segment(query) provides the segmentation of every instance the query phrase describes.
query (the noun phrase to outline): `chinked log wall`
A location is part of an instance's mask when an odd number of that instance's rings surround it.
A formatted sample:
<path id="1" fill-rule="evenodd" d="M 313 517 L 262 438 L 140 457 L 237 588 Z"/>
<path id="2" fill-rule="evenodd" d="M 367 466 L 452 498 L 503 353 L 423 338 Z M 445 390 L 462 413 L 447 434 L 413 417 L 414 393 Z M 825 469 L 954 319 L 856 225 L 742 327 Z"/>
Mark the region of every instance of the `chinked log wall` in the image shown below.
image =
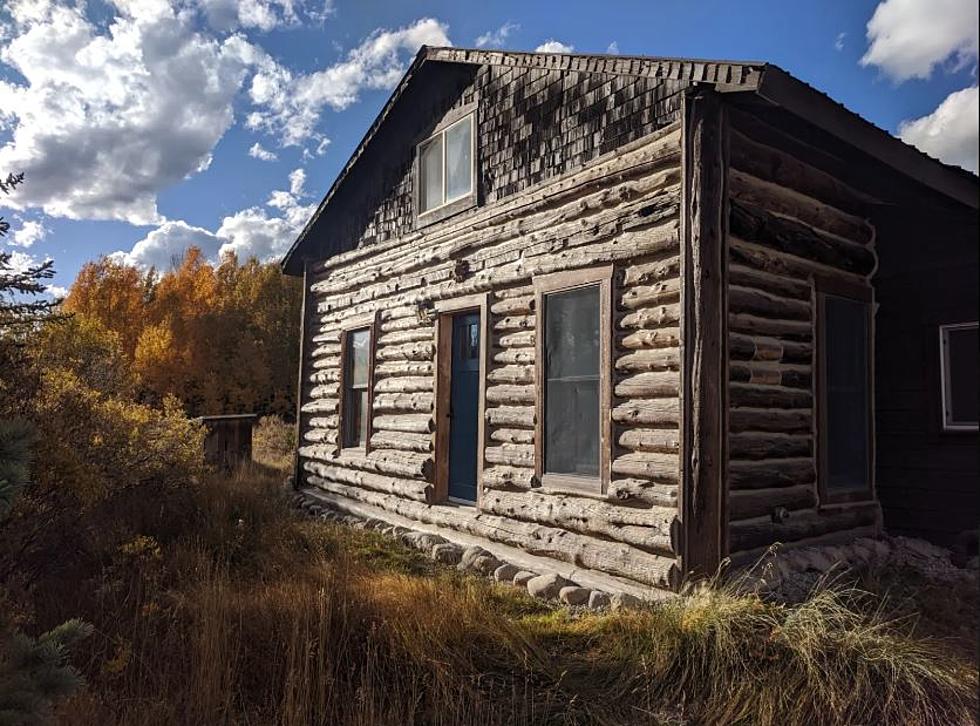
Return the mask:
<path id="1" fill-rule="evenodd" d="M 675 124 L 592 162 L 586 169 L 543 183 L 525 193 L 408 237 L 355 250 L 312 266 L 310 271 L 312 315 L 307 399 L 303 403 L 302 460 L 307 484 L 425 522 L 457 528 L 499 542 L 660 587 L 673 586 L 678 542 L 680 310 L 679 229 L 681 130 Z M 610 486 L 604 495 L 560 493 L 538 488 L 534 479 L 535 331 L 532 279 L 537 275 L 614 263 L 614 335 L 611 412 L 614 423 Z M 432 504 L 435 323 L 420 321 L 416 307 L 478 293 L 489 293 L 490 333 L 485 407 L 487 443 L 479 513 Z M 340 451 L 337 411 L 339 398 L 340 330 L 347 318 L 379 312 L 375 376 L 373 434 L 370 453 Z"/>
<path id="2" fill-rule="evenodd" d="M 876 502 L 819 508 L 817 490 L 815 353 L 815 275 L 867 285 L 877 265 L 873 228 L 866 222 L 861 195 L 806 160 L 815 152 L 754 116 L 733 110 L 729 178 L 730 201 L 729 260 L 729 549 L 734 559 L 750 560 L 774 542 L 804 544 L 850 538 L 873 533 L 879 509 Z M 771 515 L 778 506 L 787 509 L 789 517 L 781 521 Z"/>

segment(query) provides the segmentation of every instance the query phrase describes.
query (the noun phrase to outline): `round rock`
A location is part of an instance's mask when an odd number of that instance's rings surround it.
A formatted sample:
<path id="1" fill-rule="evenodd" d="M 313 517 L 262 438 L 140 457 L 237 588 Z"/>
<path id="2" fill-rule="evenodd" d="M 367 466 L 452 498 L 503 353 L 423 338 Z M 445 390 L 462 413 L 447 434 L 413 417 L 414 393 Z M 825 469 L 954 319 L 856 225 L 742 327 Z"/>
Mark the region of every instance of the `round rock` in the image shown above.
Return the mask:
<path id="1" fill-rule="evenodd" d="M 497 582 L 512 582 L 519 571 L 517 567 L 506 562 L 494 570 L 493 577 Z"/>
<path id="2" fill-rule="evenodd" d="M 555 573 L 550 573 L 537 576 L 529 580 L 526 586 L 528 591 L 532 596 L 544 599 L 554 599 L 563 588 L 574 584 Z"/>
<path id="3" fill-rule="evenodd" d="M 558 595 L 559 600 L 567 605 L 574 606 L 582 605 L 588 602 L 592 591 L 586 588 L 571 585 L 560 589 Z"/>

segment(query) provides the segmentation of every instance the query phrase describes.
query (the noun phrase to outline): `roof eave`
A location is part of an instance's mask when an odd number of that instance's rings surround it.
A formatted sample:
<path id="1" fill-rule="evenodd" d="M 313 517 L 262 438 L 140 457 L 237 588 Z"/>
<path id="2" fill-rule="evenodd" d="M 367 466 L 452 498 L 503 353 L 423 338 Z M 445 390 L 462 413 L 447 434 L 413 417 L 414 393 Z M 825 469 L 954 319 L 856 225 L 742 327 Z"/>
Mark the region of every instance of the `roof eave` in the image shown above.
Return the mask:
<path id="1" fill-rule="evenodd" d="M 946 165 L 891 135 L 776 66 L 767 65 L 756 93 L 765 100 L 785 109 L 866 153 L 902 174 L 972 209 L 977 209 L 980 204 L 977 176 L 964 170 Z"/>

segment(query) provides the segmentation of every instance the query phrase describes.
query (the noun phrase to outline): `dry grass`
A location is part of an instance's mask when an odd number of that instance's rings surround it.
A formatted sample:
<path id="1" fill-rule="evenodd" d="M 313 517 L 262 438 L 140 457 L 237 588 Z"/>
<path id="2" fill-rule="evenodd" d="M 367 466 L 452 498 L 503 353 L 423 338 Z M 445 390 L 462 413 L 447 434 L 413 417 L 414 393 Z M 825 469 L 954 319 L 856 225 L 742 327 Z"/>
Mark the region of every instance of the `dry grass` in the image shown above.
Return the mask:
<path id="1" fill-rule="evenodd" d="M 282 471 L 255 466 L 231 479 L 213 479 L 197 493 L 198 516 L 166 547 L 149 539 L 132 542 L 107 572 L 114 584 L 104 593 L 65 604 L 65 611 L 94 621 L 98 634 L 84 664 L 90 687 L 62 709 L 61 722 L 75 725 L 154 724 L 621 724 L 673 722 L 755 724 L 856 723 L 971 724 L 976 707 L 976 667 L 948 656 L 941 646 L 912 636 L 908 620 L 892 621 L 861 592 L 823 590 L 800 607 L 780 607 L 719 587 L 705 587 L 650 610 L 584 616 L 549 608 L 509 588 L 434 567 L 430 561 L 375 534 L 293 517 L 279 489 Z"/>

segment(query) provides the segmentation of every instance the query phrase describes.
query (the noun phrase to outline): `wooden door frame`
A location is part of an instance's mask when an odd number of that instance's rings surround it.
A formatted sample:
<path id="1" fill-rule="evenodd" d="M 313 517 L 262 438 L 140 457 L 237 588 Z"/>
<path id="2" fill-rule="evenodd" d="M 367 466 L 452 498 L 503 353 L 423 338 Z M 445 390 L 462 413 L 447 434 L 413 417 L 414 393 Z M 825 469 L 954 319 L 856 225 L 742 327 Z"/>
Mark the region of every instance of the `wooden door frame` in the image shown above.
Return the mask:
<path id="1" fill-rule="evenodd" d="M 486 386 L 490 345 L 489 292 L 436 302 L 435 382 L 434 487 L 431 504 L 448 503 L 450 426 L 449 421 L 452 368 L 452 322 L 455 315 L 468 312 L 477 312 L 480 317 L 479 381 L 478 402 L 476 489 L 476 508 L 480 509 L 482 501 L 483 477 L 486 440 L 485 412 L 486 406 Z"/>

